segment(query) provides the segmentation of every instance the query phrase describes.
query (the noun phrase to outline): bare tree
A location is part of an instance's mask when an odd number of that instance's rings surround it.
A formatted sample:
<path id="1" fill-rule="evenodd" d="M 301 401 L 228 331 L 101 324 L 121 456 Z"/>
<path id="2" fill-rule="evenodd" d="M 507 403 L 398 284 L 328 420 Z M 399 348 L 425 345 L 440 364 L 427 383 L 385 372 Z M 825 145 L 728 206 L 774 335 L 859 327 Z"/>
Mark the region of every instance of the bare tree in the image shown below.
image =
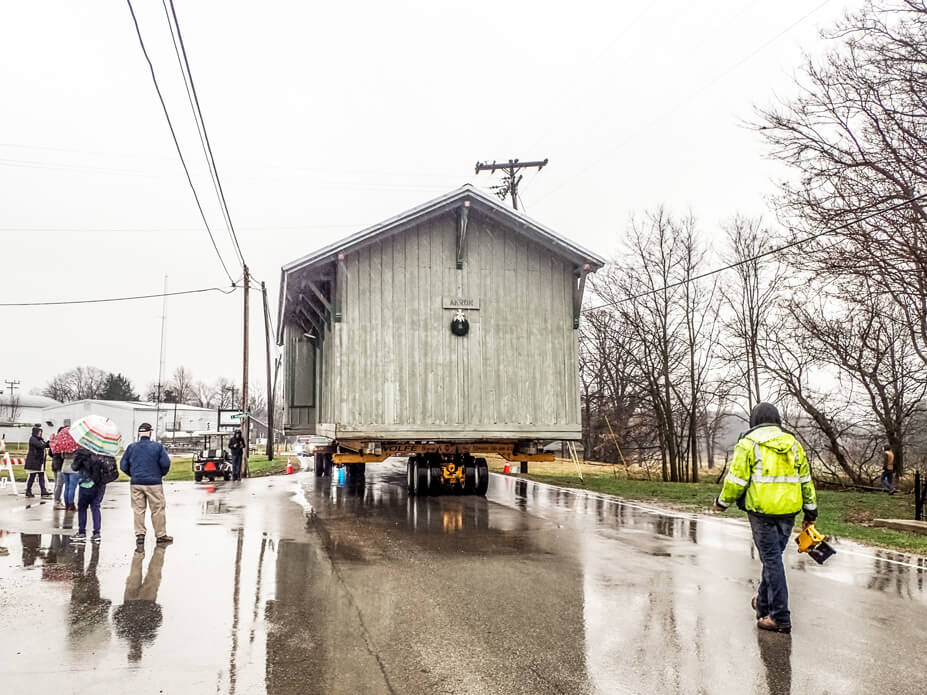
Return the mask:
<path id="1" fill-rule="evenodd" d="M 192 375 L 184 366 L 178 366 L 174 371 L 168 384 L 174 397 L 178 403 L 191 404 L 195 401 L 196 397 L 194 382 Z"/>
<path id="2" fill-rule="evenodd" d="M 778 107 L 761 111 L 759 129 L 771 145 L 773 156 L 790 165 L 798 175 L 783 184 L 780 204 L 783 214 L 806 231 L 832 231 L 803 245 L 793 261 L 819 276 L 827 275 L 847 297 L 863 279 L 895 303 L 901 325 L 910 333 L 914 350 L 927 363 L 927 214 L 923 184 L 927 176 L 927 6 L 924 0 L 868 0 L 859 11 L 847 16 L 835 29 L 823 35 L 835 46 L 823 59 L 809 59 L 799 82 L 800 95 Z"/>

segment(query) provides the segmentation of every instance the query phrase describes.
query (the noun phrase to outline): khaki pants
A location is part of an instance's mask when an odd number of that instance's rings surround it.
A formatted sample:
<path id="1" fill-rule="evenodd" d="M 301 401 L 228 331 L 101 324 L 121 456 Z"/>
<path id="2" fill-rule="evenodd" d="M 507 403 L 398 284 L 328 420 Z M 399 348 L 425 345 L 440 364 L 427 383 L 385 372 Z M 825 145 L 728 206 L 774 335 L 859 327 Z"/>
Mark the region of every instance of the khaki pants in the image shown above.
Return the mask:
<path id="1" fill-rule="evenodd" d="M 131 485 L 131 500 L 134 517 L 135 535 L 145 535 L 146 531 L 145 517 L 146 505 L 150 506 L 152 522 L 157 538 L 167 535 L 166 528 L 165 499 L 162 485 Z"/>

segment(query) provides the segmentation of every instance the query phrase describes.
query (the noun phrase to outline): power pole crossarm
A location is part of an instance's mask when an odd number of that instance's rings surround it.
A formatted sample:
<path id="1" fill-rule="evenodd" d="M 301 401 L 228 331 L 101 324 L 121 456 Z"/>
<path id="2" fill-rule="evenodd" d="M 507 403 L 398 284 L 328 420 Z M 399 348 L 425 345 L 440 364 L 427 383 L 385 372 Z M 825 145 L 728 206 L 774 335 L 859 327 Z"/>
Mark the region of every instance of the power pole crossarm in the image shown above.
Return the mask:
<path id="1" fill-rule="evenodd" d="M 517 173 L 518 170 L 528 168 L 537 168 L 539 172 L 543 167 L 547 165 L 549 160 L 545 158 L 544 160 L 521 162 L 517 159 L 511 159 L 504 163 L 497 163 L 494 159 L 493 163 L 485 163 L 477 162 L 475 166 L 475 173 L 478 174 L 482 171 L 493 173 L 497 171 L 505 172 L 502 184 L 491 187 L 502 200 L 511 197 L 513 208 L 518 210 L 518 187 L 522 179 L 522 175 Z"/>

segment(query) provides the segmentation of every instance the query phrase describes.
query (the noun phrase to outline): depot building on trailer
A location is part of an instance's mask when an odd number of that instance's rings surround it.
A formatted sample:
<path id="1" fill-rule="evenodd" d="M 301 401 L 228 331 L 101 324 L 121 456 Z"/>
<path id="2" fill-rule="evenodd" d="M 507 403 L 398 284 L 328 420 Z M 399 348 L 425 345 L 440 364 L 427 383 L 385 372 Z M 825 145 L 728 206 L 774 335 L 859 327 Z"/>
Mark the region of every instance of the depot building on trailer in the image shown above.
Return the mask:
<path id="1" fill-rule="evenodd" d="M 415 492 L 419 474 L 431 492 L 441 482 L 466 486 L 474 453 L 498 453 L 514 461 L 548 460 L 539 445 L 545 440 L 580 440 L 581 434 L 577 331 L 586 277 L 603 265 L 605 260 L 470 186 L 465 186 L 283 266 L 277 340 L 285 350 L 285 431 L 291 435 L 321 435 L 333 440 L 333 458 L 316 465 L 324 475 L 330 462 L 348 464 L 348 474 L 363 474 L 363 465 L 393 455 L 410 455 L 410 491 Z"/>

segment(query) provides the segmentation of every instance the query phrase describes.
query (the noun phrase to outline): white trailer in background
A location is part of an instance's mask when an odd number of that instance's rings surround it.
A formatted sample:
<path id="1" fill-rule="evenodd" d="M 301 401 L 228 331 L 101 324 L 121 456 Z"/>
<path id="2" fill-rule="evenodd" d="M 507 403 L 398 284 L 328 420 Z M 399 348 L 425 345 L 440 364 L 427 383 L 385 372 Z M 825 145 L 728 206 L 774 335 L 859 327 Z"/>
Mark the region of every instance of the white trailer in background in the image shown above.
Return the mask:
<path id="1" fill-rule="evenodd" d="M 414 494 L 435 493 L 452 486 L 468 493 L 484 494 L 488 477 L 486 462 L 477 454 L 494 453 L 520 463 L 554 459 L 541 448 L 546 441 L 581 439 L 577 330 L 586 276 L 603 266 L 604 260 L 474 188 L 467 185 L 282 267 L 277 340 L 285 349 L 285 430 L 288 435 L 321 435 L 333 443 L 316 457 L 316 473 L 325 474 L 333 464 L 346 464 L 348 475 L 362 478 L 365 464 L 394 456 L 408 456 L 409 491 Z"/>

